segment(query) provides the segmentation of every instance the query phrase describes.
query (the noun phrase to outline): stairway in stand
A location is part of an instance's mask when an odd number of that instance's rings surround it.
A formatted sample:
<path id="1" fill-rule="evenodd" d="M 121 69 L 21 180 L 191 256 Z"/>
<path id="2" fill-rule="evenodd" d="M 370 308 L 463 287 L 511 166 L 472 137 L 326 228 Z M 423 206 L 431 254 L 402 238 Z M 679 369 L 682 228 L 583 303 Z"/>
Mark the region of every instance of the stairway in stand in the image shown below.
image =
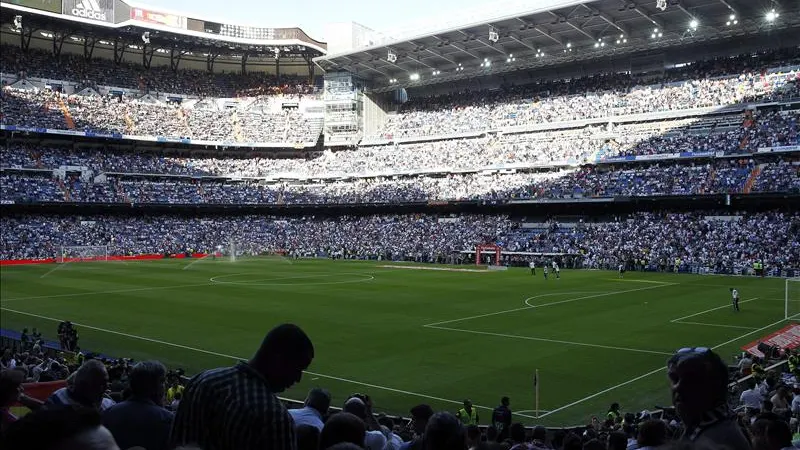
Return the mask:
<path id="1" fill-rule="evenodd" d="M 230 118 L 235 142 L 242 142 L 244 141 L 241 124 L 239 119 L 238 112 L 234 111 Z"/>
<path id="2" fill-rule="evenodd" d="M 761 164 L 754 167 L 751 171 L 748 178 L 745 183 L 743 189 L 743 193 L 748 194 L 751 192 L 754 185 L 762 171 L 765 164 Z"/>
<path id="3" fill-rule="evenodd" d="M 75 130 L 75 125 L 74 120 L 67 106 L 61 96 L 57 96 L 59 107 L 65 119 L 66 126 L 70 130 Z"/>

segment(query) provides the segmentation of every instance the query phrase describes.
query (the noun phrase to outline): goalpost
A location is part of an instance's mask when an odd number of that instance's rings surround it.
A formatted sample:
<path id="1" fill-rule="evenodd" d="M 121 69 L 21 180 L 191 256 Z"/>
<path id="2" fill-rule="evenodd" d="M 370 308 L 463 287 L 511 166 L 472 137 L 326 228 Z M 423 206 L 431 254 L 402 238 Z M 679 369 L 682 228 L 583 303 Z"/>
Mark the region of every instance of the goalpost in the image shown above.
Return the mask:
<path id="1" fill-rule="evenodd" d="M 62 246 L 59 250 L 56 260 L 59 263 L 63 263 L 87 261 L 108 261 L 109 257 L 108 246 Z"/>
<path id="2" fill-rule="evenodd" d="M 800 320 L 800 277 L 795 277 L 785 279 L 785 319 L 789 320 L 790 319 Z"/>

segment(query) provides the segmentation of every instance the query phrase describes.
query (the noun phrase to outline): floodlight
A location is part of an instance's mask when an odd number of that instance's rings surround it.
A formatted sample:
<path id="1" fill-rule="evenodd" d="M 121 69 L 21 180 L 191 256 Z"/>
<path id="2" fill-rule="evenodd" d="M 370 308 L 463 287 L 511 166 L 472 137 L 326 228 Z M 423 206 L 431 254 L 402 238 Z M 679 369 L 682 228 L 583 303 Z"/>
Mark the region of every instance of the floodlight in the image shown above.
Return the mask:
<path id="1" fill-rule="evenodd" d="M 766 20 L 769 22 L 774 22 L 779 16 L 779 14 L 773 9 L 766 14 Z"/>
<path id="2" fill-rule="evenodd" d="M 689 24 L 689 27 L 694 30 L 699 26 L 699 21 L 696 19 L 692 19 Z"/>
<path id="3" fill-rule="evenodd" d="M 409 75 L 409 79 L 412 81 L 416 81 L 420 79 L 420 75 L 417 73 L 413 73 Z"/>

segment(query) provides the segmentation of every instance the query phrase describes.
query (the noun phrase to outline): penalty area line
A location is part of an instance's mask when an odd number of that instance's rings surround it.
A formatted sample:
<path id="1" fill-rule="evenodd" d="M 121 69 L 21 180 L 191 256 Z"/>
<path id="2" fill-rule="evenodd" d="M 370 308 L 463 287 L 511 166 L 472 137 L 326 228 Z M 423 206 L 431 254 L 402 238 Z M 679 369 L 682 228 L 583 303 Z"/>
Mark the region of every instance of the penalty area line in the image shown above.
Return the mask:
<path id="1" fill-rule="evenodd" d="M 626 293 L 635 292 L 672 286 L 680 283 L 666 283 L 658 285 L 618 291 L 614 291 L 597 294 L 537 305 L 531 305 L 527 303 L 528 301 L 542 296 L 535 296 L 525 299 L 526 306 L 522 307 L 466 317 L 442 321 L 423 325 L 425 327 L 431 327 L 451 323 L 486 317 L 513 312 L 562 304 L 588 299 Z M 568 293 L 550 293 L 545 295 L 551 295 L 570 294 Z"/>
<path id="2" fill-rule="evenodd" d="M 727 304 L 725 305 L 709 309 L 692 314 L 671 320 L 673 323 L 682 321 L 685 319 L 691 318 L 696 316 L 705 314 L 714 311 L 726 308 L 732 308 L 732 304 Z M 740 304 L 745 303 L 751 302 L 760 299 L 757 297 L 744 300 L 739 302 Z"/>
<path id="3" fill-rule="evenodd" d="M 74 325 L 97 331 L 121 336 L 136 340 L 144 341 L 210 355 L 228 359 L 240 361 L 249 359 L 236 356 L 188 346 L 156 339 L 98 327 L 81 323 L 73 322 Z M 309 375 L 372 388 L 405 395 L 429 399 L 451 404 L 462 405 L 463 402 L 389 387 L 325 374 L 311 371 L 304 371 L 305 374 Z M 63 320 L 50 317 L 3 307 L 1 310 L 55 322 L 60 322 Z M 477 408 L 485 410 L 493 411 L 495 408 L 478 405 L 473 405 Z M 532 419 L 537 419 L 533 416 L 519 413 L 513 413 L 519 416 Z"/>
<path id="4" fill-rule="evenodd" d="M 588 347 L 612 350 L 661 355 L 669 356 L 673 354 L 671 353 L 653 350 L 640 349 L 587 343 L 535 337 L 481 331 L 453 328 L 437 326 L 425 326 L 428 328 L 443 330 L 499 337 L 536 341 L 559 344 Z"/>
<path id="5" fill-rule="evenodd" d="M 664 365 L 639 376 L 585 397 L 541 415 L 539 416 L 542 418 L 567 409 L 617 389 L 628 385 L 655 374 L 666 370 L 666 363 Z M 782 319 L 729 340 L 711 347 L 712 351 L 752 335 L 780 324 L 790 319 Z"/>

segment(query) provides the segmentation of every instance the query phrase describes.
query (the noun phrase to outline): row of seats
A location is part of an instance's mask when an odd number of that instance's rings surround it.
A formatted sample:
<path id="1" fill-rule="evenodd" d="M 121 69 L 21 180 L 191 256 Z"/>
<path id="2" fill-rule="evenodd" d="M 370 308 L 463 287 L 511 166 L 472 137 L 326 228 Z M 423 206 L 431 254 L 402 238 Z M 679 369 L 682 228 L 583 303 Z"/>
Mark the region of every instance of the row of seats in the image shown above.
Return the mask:
<path id="1" fill-rule="evenodd" d="M 316 143 L 321 130 L 321 122 L 309 120 L 305 114 L 296 110 L 250 111 L 225 110 L 202 108 L 183 109 L 179 106 L 163 103 L 147 103 L 125 97 L 72 95 L 68 97 L 60 93 L 48 90 L 19 90 L 6 88 L 1 95 L 3 122 L 10 125 L 39 128 L 60 129 L 73 128 L 77 130 L 99 133 L 115 133 L 142 136 L 180 138 L 221 142 L 278 143 L 288 147 L 298 143 Z M 281 97 L 272 97 L 276 101 L 280 101 Z"/>
<path id="2" fill-rule="evenodd" d="M 633 168 L 591 167 L 550 172 L 530 172 L 490 174 L 473 173 L 442 176 L 417 176 L 401 178 L 369 178 L 311 183 L 279 183 L 261 184 L 257 182 L 173 177 L 112 176 L 96 181 L 71 175 L 62 180 L 45 171 L 4 171 L 0 178 L 4 187 L 1 199 L 20 202 L 59 202 L 63 201 L 119 203 L 218 204 L 337 204 L 414 202 L 448 200 L 496 200 L 675 195 L 766 192 L 800 193 L 800 161 L 757 163 L 751 160 L 725 160 L 718 162 L 691 165 L 664 164 Z"/>
<path id="3" fill-rule="evenodd" d="M 307 78 L 284 75 L 279 79 L 272 75 L 261 72 L 246 73 L 222 72 L 210 73 L 206 71 L 187 69 L 172 70 L 168 67 L 156 66 L 146 69 L 139 64 L 124 62 L 116 64 L 109 60 L 98 58 L 87 61 L 82 55 L 64 54 L 55 59 L 52 52 L 32 48 L 23 53 L 18 45 L 9 45 L 4 43 L 0 48 L 0 70 L 4 73 L 54 80 L 62 80 L 90 85 L 108 86 L 141 90 L 147 92 L 154 92 L 200 96 L 227 97 L 235 97 L 243 95 L 312 94 L 314 89 Z"/>
<path id="4" fill-rule="evenodd" d="M 366 147 L 348 151 L 313 153 L 304 158 L 298 157 L 280 159 L 254 155 L 227 153 L 225 157 L 178 157 L 154 154 L 138 154 L 94 149 L 80 150 L 12 145 L 0 150 L 3 167 L 56 168 L 63 165 L 86 166 L 97 172 L 117 172 L 186 175 L 207 175 L 261 177 L 288 174 L 312 176 L 439 169 L 454 170 L 473 169 L 512 164 L 539 164 L 592 162 L 602 158 L 695 152 L 727 155 L 757 152 L 760 148 L 800 145 L 798 129 L 799 112 L 793 111 L 772 111 L 744 115 L 724 116 L 714 119 L 688 119 L 628 124 L 611 127 L 592 127 L 555 131 L 506 135 L 409 144 Z M 247 139 L 259 137 L 285 142 L 289 139 L 310 139 L 310 135 L 297 134 L 308 125 L 300 116 L 286 113 L 283 128 L 255 125 L 253 121 L 267 117 L 259 114 L 238 116 L 247 125 L 241 129 Z M 170 110 L 175 126 L 183 125 L 195 130 L 204 130 L 204 137 L 230 137 L 213 134 L 222 119 L 221 112 L 207 113 L 195 110 L 187 117 L 180 117 L 179 110 Z M 169 129 L 170 121 L 159 123 L 150 117 L 146 126 L 156 129 Z M 38 115 L 37 121 L 48 120 L 48 115 Z M 113 121 L 114 114 L 102 119 Z M 703 128 L 694 127 L 699 121 Z"/>

